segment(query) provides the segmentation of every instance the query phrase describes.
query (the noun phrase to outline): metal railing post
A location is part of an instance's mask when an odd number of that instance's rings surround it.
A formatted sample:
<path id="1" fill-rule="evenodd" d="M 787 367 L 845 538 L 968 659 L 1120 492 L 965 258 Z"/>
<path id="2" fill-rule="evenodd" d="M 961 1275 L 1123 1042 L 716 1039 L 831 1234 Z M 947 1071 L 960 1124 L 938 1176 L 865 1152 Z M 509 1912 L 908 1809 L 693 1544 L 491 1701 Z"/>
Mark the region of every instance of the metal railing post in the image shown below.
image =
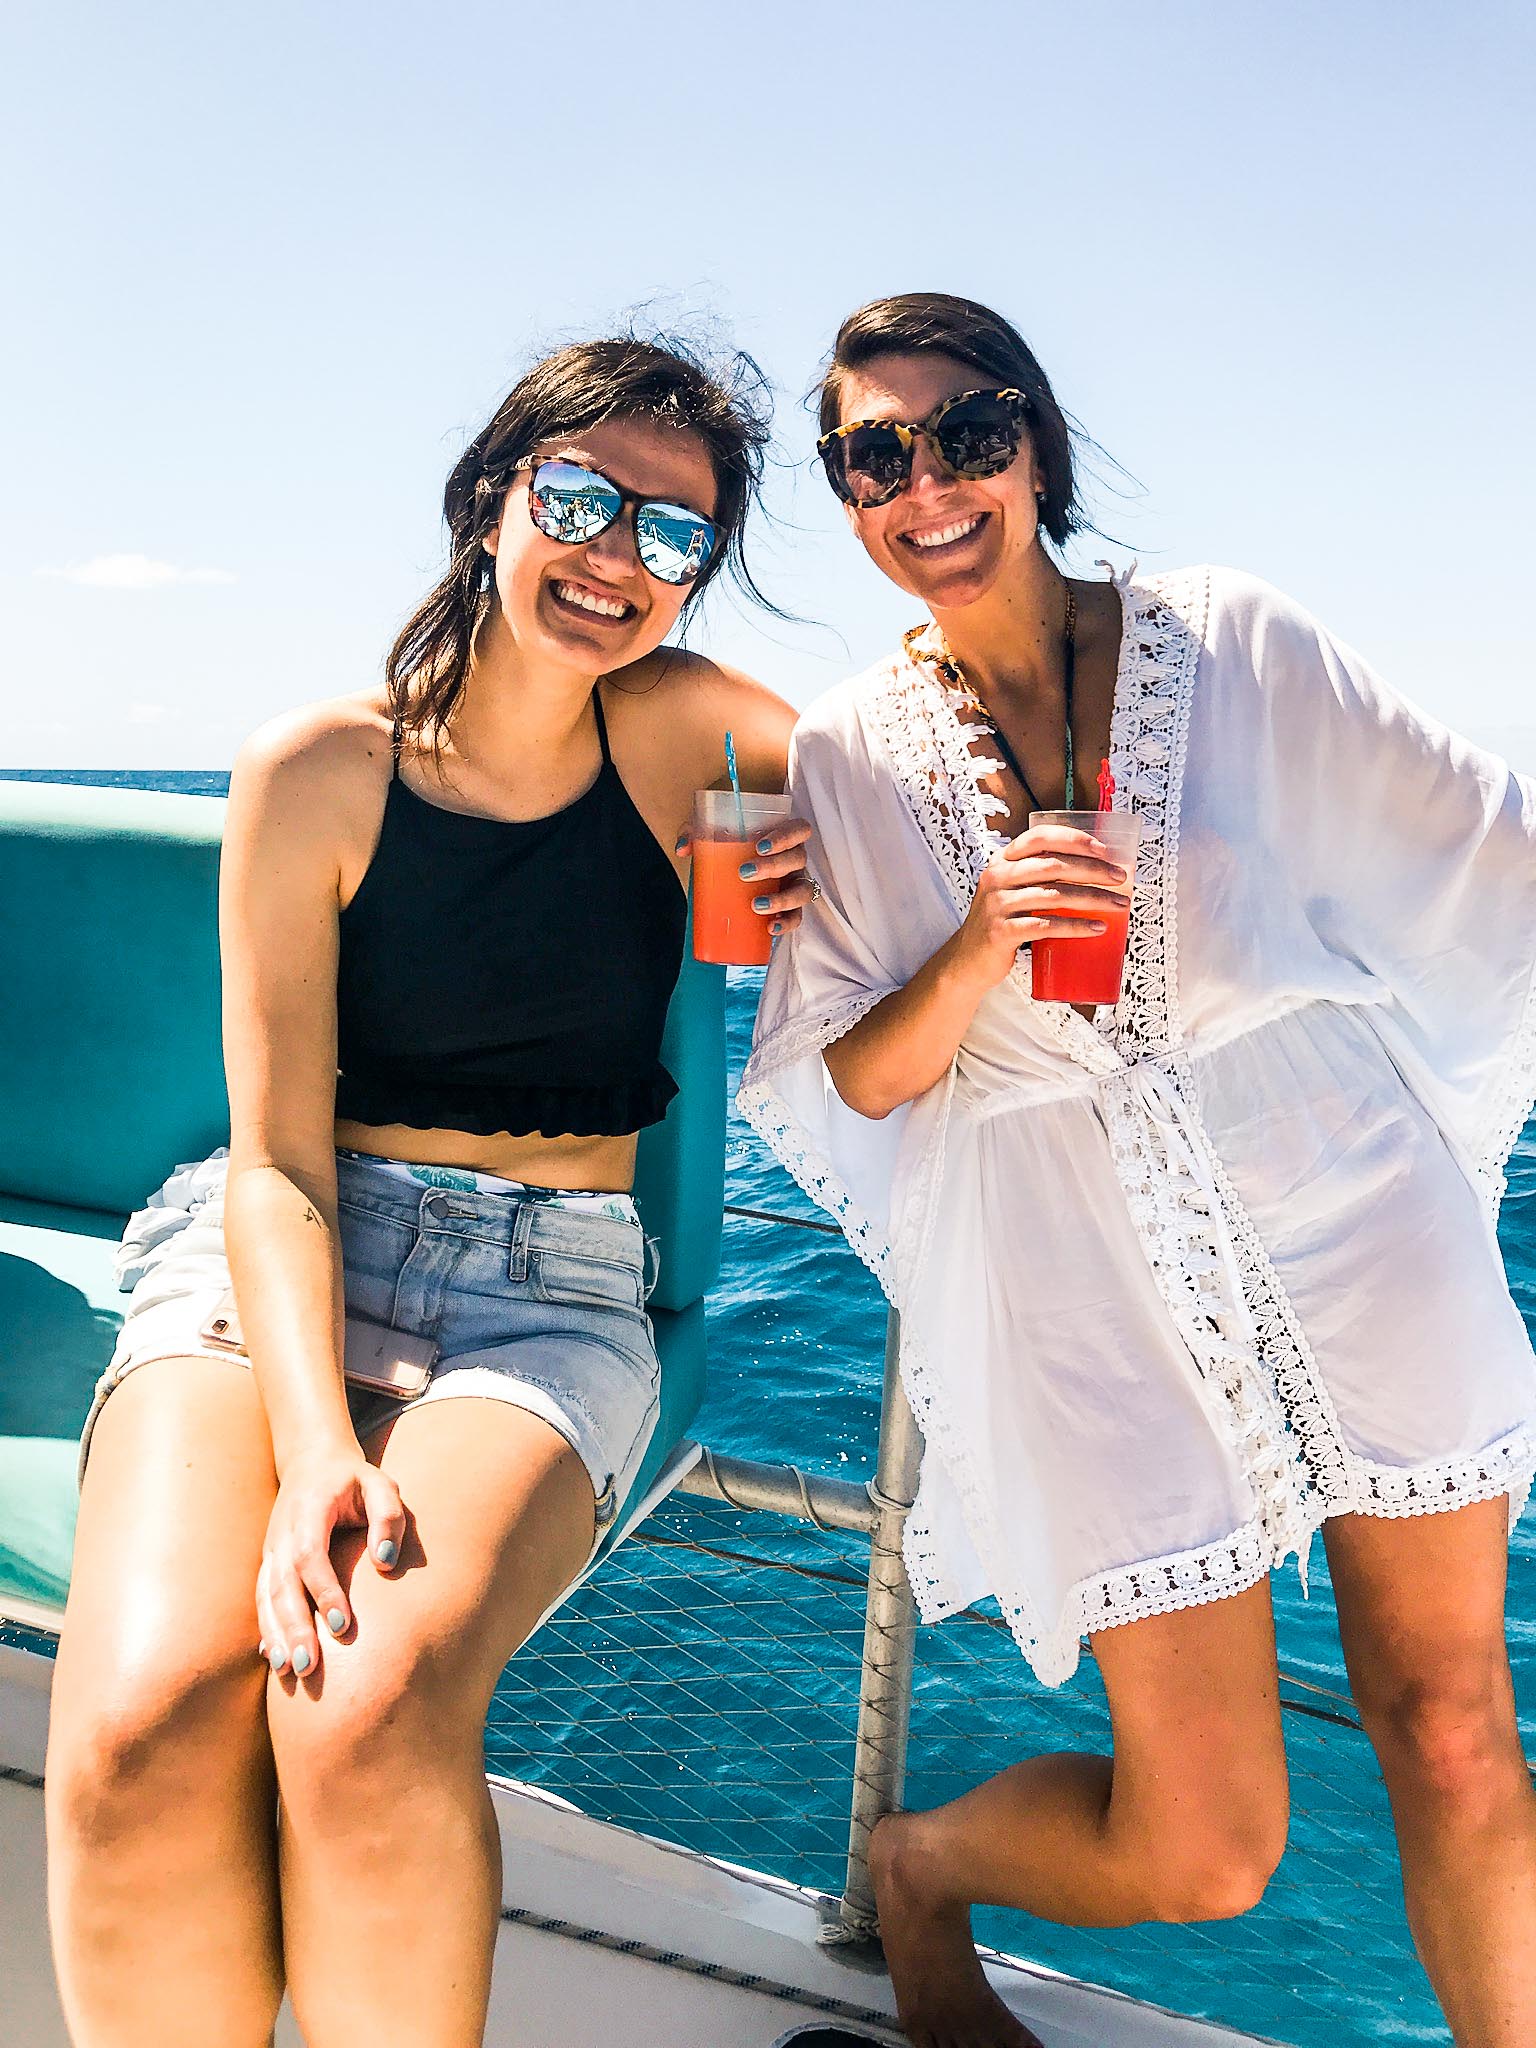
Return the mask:
<path id="1" fill-rule="evenodd" d="M 871 1534 L 862 1677 L 856 1739 L 846 1882 L 834 1939 L 867 1940 L 876 1932 L 874 1897 L 868 1870 L 868 1839 L 878 1819 L 901 1802 L 904 1786 L 914 1659 L 916 1611 L 901 1555 L 904 1521 L 915 1497 L 923 1442 L 903 1389 L 899 1368 L 900 1321 L 894 1309 L 888 1314 L 883 1393 L 875 1480 L 870 1489 L 876 1512 Z"/>

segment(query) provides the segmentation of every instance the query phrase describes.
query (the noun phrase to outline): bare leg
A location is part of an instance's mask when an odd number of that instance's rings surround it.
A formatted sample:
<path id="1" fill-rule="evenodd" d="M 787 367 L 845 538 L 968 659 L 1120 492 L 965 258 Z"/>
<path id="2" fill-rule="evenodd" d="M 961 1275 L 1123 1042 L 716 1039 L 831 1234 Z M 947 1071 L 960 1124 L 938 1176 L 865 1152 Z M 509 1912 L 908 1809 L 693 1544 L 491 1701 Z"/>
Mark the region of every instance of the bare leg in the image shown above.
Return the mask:
<path id="1" fill-rule="evenodd" d="M 251 1373 L 225 1360 L 155 1360 L 129 1374 L 104 1408 L 92 1441 L 53 1693 L 46 1779 L 50 1914 L 61 1997 L 76 2048 L 260 2048 L 269 2041 L 282 1990 L 276 1883 L 275 1790 L 264 1708 L 264 1666 L 256 1655 L 255 1580 L 275 1487 L 268 1433 Z"/>
<path id="2" fill-rule="evenodd" d="M 360 2040 L 408 2040 L 414 2048 L 480 2048 L 501 1899 L 499 1844 L 484 1775 L 482 1726 L 498 1673 L 545 1607 L 582 1567 L 592 1540 L 594 1502 L 590 1480 L 573 1450 L 543 1421 L 502 1402 L 466 1398 L 431 1404 L 402 1417 L 374 1456 L 396 1477 L 411 1518 L 400 1568 L 386 1580 L 358 1558 L 361 1539 L 335 1553 L 356 1615 L 353 1633 L 326 1649 L 320 1673 L 310 1682 L 272 1679 L 268 1705 L 282 1801 L 282 1899 L 290 1989 L 308 2048 L 352 2048 Z"/>
<path id="3" fill-rule="evenodd" d="M 1459 2048 L 1527 2048 L 1536 2037 L 1536 1801 L 1516 1721 L 1504 1626 L 1509 1507 L 1503 1496 L 1458 1511 L 1400 1519 L 1341 1516 L 1324 1525 L 1350 1682 L 1384 1773 L 1396 1827 L 1410 1928 Z"/>
<path id="4" fill-rule="evenodd" d="M 976 1902 L 1022 1908 L 1042 1918 L 1086 1926 L 1231 1917 L 1256 1904 L 1283 1851 L 1287 1821 L 1287 1787 L 1268 1583 L 1239 1595 L 1100 1633 L 1092 1639 L 1111 1707 L 1114 1758 L 1080 1754 L 1043 1755 L 1012 1767 L 954 1802 L 927 1813 L 889 1816 L 874 1831 L 872 1867 L 881 1927 L 902 2021 L 915 2048 L 1022 2048 L 1034 2038 L 1005 2012 L 985 1983 L 971 1940 L 968 1909 Z"/>

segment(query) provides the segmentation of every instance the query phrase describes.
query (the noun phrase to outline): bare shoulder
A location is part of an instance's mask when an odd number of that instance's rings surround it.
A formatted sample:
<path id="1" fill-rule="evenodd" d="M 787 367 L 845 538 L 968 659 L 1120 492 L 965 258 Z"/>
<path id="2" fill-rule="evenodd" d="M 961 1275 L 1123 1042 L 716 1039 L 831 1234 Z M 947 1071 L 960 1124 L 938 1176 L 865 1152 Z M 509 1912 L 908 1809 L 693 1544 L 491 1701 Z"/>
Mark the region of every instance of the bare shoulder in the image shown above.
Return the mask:
<path id="1" fill-rule="evenodd" d="M 615 707 L 617 717 L 633 722 L 633 729 L 672 751 L 700 757 L 691 773 L 706 787 L 721 770 L 723 733 L 732 731 L 744 765 L 749 754 L 772 779 L 773 763 L 784 759 L 796 716 L 794 708 L 769 686 L 742 671 L 690 650 L 665 648 L 608 680 L 604 702 Z"/>
<path id="2" fill-rule="evenodd" d="M 744 672 L 689 649 L 666 647 L 608 678 L 609 692 L 620 699 L 665 708 L 665 716 L 673 718 L 688 705 L 700 706 L 700 716 L 712 716 L 720 706 L 735 703 L 752 708 L 782 708 L 793 718 L 793 711 L 772 688 Z"/>
<path id="3" fill-rule="evenodd" d="M 248 736 L 238 751 L 232 772 L 231 797 L 240 789 L 298 798 L 324 796 L 344 800 L 353 789 L 366 793 L 375 782 L 388 782 L 391 765 L 391 724 L 381 696 L 363 693 L 324 700 L 289 710 L 272 717 Z"/>
<path id="4" fill-rule="evenodd" d="M 230 785 L 230 827 L 235 831 L 280 832 L 285 838 L 332 849 L 343 865 L 360 834 L 371 845 L 391 771 L 391 723 L 382 692 L 359 692 L 294 708 L 269 719 L 245 740 L 235 758 Z"/>

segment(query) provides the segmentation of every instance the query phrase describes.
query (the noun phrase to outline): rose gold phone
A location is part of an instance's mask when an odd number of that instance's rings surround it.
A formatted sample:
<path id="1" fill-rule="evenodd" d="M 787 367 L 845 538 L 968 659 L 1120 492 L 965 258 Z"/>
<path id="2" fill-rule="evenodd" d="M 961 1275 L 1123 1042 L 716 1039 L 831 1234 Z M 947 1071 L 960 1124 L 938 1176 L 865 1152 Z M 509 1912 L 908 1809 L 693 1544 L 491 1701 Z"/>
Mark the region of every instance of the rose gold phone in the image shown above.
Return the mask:
<path id="1" fill-rule="evenodd" d="M 348 1314 L 345 1319 L 344 1378 L 351 1384 L 407 1401 L 425 1391 L 438 1356 L 438 1346 L 428 1338 L 397 1330 Z M 232 1290 L 223 1295 L 198 1333 L 204 1340 L 224 1351 L 245 1355 L 245 1345 Z"/>

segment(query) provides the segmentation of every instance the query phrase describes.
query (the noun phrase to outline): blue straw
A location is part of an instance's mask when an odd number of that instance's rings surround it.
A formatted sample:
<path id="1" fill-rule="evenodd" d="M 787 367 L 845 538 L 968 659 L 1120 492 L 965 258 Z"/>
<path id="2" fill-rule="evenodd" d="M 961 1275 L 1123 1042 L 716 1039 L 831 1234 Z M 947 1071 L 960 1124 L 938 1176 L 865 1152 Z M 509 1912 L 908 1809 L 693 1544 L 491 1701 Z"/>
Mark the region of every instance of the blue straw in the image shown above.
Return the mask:
<path id="1" fill-rule="evenodd" d="M 728 730 L 725 735 L 725 752 L 727 769 L 732 789 L 735 795 L 740 833 L 744 840 L 747 835 L 747 830 L 733 734 Z"/>

